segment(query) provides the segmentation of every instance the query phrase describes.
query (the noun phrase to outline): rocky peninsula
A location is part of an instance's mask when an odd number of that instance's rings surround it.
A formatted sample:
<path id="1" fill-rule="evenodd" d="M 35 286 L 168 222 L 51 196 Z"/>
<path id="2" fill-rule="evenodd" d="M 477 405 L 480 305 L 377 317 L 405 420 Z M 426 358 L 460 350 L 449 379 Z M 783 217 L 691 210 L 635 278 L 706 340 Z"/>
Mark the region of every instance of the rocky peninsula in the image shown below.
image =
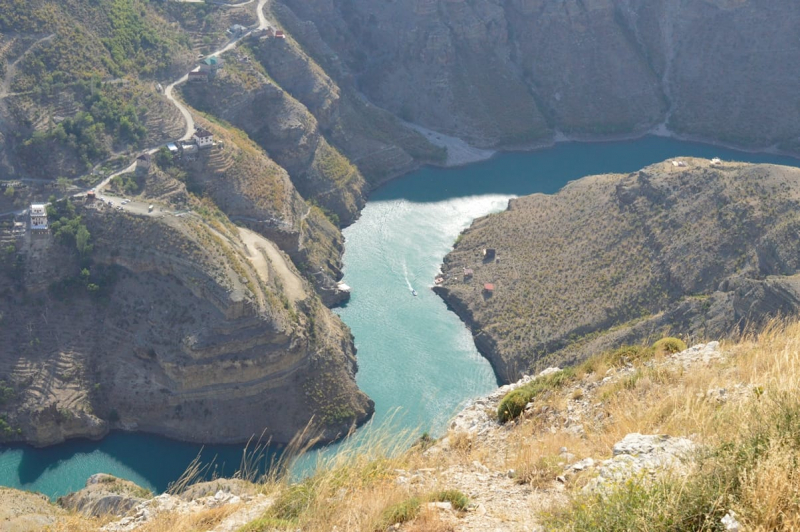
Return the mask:
<path id="1" fill-rule="evenodd" d="M 480 351 L 490 360 L 500 380 L 510 383 L 524 374 L 550 365 L 573 364 L 604 350 L 624 344 L 637 344 L 673 332 L 695 339 L 734 336 L 775 316 L 794 314 L 800 307 L 797 258 L 800 188 L 800 170 L 788 167 L 692 159 L 672 159 L 627 175 L 590 176 L 571 183 L 554 195 L 538 194 L 511 200 L 507 211 L 478 219 L 463 233 L 442 266 L 444 282 L 434 288 L 471 329 Z"/>

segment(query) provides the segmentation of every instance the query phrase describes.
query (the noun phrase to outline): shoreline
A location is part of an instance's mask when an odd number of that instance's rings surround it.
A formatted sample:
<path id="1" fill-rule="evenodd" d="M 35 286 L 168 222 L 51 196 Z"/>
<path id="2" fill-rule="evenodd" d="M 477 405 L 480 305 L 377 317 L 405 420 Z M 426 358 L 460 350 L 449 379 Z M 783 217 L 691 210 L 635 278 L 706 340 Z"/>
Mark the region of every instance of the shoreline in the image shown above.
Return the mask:
<path id="1" fill-rule="evenodd" d="M 551 138 L 523 146 L 493 149 L 475 148 L 462 139 L 437 132 L 416 124 L 406 122 L 405 124 L 422 134 L 435 146 L 449 148 L 452 144 L 459 150 L 469 149 L 466 153 L 475 154 L 475 158 L 457 157 L 451 161 L 448 150 L 448 161 L 443 164 L 421 164 L 420 167 L 429 166 L 441 168 L 457 168 L 484 161 L 506 153 L 527 153 L 551 148 L 563 143 L 606 143 L 638 140 L 649 136 L 665 138 L 694 143 L 753 154 L 761 154 L 788 157 L 800 161 L 800 153 L 781 150 L 777 148 L 777 144 L 760 148 L 729 143 L 704 137 L 683 134 L 669 130 L 663 122 L 650 128 L 635 132 L 615 135 L 569 135 L 559 130 L 555 130 Z M 412 171 L 382 181 L 376 188 L 389 181 L 404 176 Z"/>

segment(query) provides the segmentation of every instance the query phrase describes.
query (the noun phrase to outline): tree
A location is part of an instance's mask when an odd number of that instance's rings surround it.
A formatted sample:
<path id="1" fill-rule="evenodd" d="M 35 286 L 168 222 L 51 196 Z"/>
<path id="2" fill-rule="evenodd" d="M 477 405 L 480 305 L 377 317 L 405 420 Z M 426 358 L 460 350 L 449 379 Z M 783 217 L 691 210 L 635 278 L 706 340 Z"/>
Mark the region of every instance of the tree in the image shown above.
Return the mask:
<path id="1" fill-rule="evenodd" d="M 13 197 L 15 193 L 15 188 L 12 186 L 7 186 L 5 190 L 4 195 L 9 198 Z"/>
<path id="2" fill-rule="evenodd" d="M 68 190 L 71 185 L 71 181 L 68 178 L 64 177 L 59 177 L 56 182 L 58 187 L 62 194 L 63 195 L 65 195 L 67 190 Z"/>
<path id="3" fill-rule="evenodd" d="M 165 169 L 173 165 L 173 158 L 172 154 L 169 149 L 163 146 L 155 153 L 155 159 L 156 163 L 160 168 Z"/>
<path id="4" fill-rule="evenodd" d="M 93 245 L 89 244 L 90 234 L 88 230 L 85 225 L 80 225 L 77 231 L 75 236 L 76 244 L 77 249 L 82 258 L 86 257 L 90 253 Z"/>

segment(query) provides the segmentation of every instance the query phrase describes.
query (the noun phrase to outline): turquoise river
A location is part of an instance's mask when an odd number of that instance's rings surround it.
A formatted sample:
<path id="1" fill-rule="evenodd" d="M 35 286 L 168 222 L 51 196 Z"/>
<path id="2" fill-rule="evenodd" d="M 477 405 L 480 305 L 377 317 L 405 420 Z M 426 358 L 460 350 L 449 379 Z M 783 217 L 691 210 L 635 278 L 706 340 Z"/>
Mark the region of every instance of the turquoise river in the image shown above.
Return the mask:
<path id="1" fill-rule="evenodd" d="M 504 209 L 510 197 L 538 192 L 555 193 L 569 181 L 591 174 L 632 171 L 678 155 L 797 165 L 798 160 L 770 155 L 743 153 L 711 146 L 653 137 L 632 141 L 603 143 L 563 143 L 540 151 L 503 154 L 481 163 L 450 169 L 426 168 L 391 182 L 373 193 L 359 220 L 346 229 L 345 280 L 354 290 L 349 304 L 336 310 L 353 331 L 359 359 L 358 385 L 376 402 L 375 427 L 389 420 L 393 427 L 440 433 L 450 416 L 469 399 L 490 391 L 497 384 L 488 363 L 478 354 L 468 330 L 429 288 L 443 258 L 459 234 L 476 217 Z M 202 450 L 199 446 L 143 434 L 114 433 L 100 442 L 74 441 L 42 450 L 24 446 L 0 446 L 0 485 L 39 491 L 52 498 L 81 488 L 90 474 L 104 472 L 127 478 L 155 491 L 164 491 Z M 231 474 L 240 464 L 243 446 L 205 446 L 200 460 L 215 462 L 218 473 Z"/>

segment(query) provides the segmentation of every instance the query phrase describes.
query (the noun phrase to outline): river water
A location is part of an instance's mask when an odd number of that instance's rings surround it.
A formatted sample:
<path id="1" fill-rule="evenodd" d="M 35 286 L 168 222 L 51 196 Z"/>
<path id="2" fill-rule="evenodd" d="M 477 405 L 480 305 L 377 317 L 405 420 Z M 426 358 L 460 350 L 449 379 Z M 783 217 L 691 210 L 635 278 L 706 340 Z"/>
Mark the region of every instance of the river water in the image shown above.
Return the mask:
<path id="1" fill-rule="evenodd" d="M 799 165 L 796 159 L 760 154 L 751 154 L 664 138 L 648 137 L 633 141 L 606 143 L 563 143 L 549 149 L 534 152 L 503 154 L 484 162 L 453 169 L 426 168 L 393 181 L 373 193 L 359 220 L 344 231 L 346 241 L 344 281 L 354 289 L 350 303 L 336 310 L 353 331 L 359 359 L 358 385 L 376 402 L 375 426 L 389 421 L 393 427 L 440 434 L 452 414 L 468 400 L 491 390 L 497 385 L 488 363 L 478 354 L 468 330 L 429 288 L 442 260 L 461 231 L 476 217 L 504 209 L 510 197 L 534 193 L 555 193 L 569 181 L 591 174 L 635 171 L 647 165 L 676 156 L 720 157 L 729 160 Z M 177 442 L 151 435 L 115 433 L 100 442 L 74 441 L 46 449 L 35 449 L 25 446 L 0 446 L 0 485 L 39 491 L 53 498 L 81 488 L 90 474 L 103 472 L 126 478 L 155 491 L 163 491 L 201 451 L 201 446 Z M 215 460 L 217 472 L 231 475 L 240 465 L 243 446 L 207 446 L 202 449 L 202 461 Z"/>

